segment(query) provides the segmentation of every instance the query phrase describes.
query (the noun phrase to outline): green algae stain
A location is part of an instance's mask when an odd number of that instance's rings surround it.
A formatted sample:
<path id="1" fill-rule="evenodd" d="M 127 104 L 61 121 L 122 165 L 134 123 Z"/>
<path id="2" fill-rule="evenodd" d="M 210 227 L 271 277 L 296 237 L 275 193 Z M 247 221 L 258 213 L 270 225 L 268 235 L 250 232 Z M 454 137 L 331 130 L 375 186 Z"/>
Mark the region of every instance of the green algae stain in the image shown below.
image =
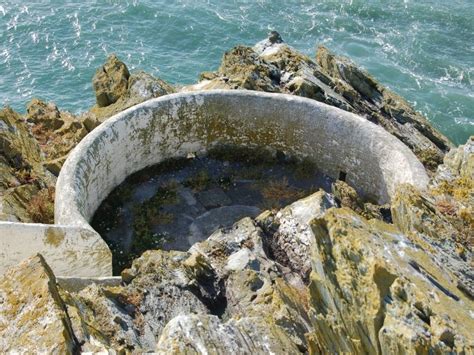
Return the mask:
<path id="1" fill-rule="evenodd" d="M 60 229 L 54 228 L 47 228 L 43 240 L 46 245 L 49 245 L 57 248 L 61 245 L 65 238 L 65 232 Z"/>

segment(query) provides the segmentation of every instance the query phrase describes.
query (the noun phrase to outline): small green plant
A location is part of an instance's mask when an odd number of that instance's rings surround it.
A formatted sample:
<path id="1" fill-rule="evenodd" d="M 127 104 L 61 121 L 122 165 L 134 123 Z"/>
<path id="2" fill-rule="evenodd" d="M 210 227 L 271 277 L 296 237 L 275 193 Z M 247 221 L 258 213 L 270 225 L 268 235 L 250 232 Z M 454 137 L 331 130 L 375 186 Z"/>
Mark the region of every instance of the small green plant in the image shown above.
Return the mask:
<path id="1" fill-rule="evenodd" d="M 208 172 L 205 170 L 200 170 L 198 173 L 188 178 L 184 183 L 184 185 L 191 188 L 195 191 L 200 191 L 204 190 L 209 187 L 212 181 L 210 177 Z"/>
<path id="2" fill-rule="evenodd" d="M 29 202 L 27 209 L 27 211 L 33 221 L 37 223 L 41 223 L 50 224 L 54 223 L 54 199 L 55 191 L 54 187 L 51 187 L 42 189 L 36 194 L 32 198 Z"/>
<path id="3" fill-rule="evenodd" d="M 234 176 L 230 175 L 223 175 L 225 176 L 220 176 L 217 180 L 218 185 L 223 189 L 225 190 L 229 190 L 234 184 Z"/>

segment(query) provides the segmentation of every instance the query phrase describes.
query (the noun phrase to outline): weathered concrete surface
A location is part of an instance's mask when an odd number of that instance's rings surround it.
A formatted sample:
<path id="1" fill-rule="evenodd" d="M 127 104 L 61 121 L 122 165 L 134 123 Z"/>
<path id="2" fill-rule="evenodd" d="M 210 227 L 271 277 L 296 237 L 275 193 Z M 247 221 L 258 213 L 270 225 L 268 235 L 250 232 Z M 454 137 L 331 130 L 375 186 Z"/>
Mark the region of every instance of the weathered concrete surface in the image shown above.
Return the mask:
<path id="1" fill-rule="evenodd" d="M 75 227 L 28 223 L 0 222 L 0 274 L 4 273 L 9 267 L 16 265 L 25 259 L 38 253 L 42 254 L 55 274 L 63 276 L 89 277 L 112 276 L 112 255 L 106 243 L 98 234 L 91 230 Z"/>
<path id="2" fill-rule="evenodd" d="M 132 173 L 168 158 L 185 156 L 189 153 L 200 152 L 217 143 L 257 146 L 263 146 L 284 152 L 291 155 L 311 157 L 325 174 L 337 178 L 342 171 L 347 174 L 346 180 L 366 195 L 382 202 L 387 202 L 399 183 L 410 183 L 422 189 L 427 185 L 428 178 L 422 165 L 405 145 L 381 128 L 354 114 L 308 99 L 293 96 L 244 91 L 216 91 L 174 94 L 152 100 L 129 109 L 110 119 L 87 136 L 71 153 L 58 178 L 55 208 L 55 222 L 61 224 L 79 225 L 90 228 L 88 222 L 99 205 L 112 189 Z"/>

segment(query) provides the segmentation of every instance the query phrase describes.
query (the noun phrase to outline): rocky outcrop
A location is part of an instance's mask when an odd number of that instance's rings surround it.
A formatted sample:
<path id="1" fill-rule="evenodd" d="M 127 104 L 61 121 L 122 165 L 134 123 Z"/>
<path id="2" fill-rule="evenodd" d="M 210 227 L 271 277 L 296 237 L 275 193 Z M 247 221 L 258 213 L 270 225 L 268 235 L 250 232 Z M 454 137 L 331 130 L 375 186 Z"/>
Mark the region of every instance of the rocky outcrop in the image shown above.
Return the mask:
<path id="1" fill-rule="evenodd" d="M 159 353 L 217 353 L 229 351 L 244 353 L 260 353 L 271 352 L 276 354 L 311 353 L 469 353 L 474 351 L 474 339 L 470 331 L 474 326 L 474 301 L 472 295 L 472 250 L 465 246 L 461 253 L 454 233 L 433 234 L 432 228 L 448 228 L 449 220 L 441 219 L 435 206 L 416 202 L 431 198 L 430 191 L 417 192 L 410 186 L 401 186 L 392 206 L 393 224 L 385 223 L 375 216 L 367 219 L 348 207 L 338 208 L 339 204 L 360 208 L 362 201 L 351 189 L 338 182 L 338 198 L 322 190 L 279 211 L 266 211 L 255 219 L 244 218 L 230 228 L 218 230 L 207 239 L 192 246 L 188 252 L 152 250 L 146 252 L 132 263 L 132 268 L 122 271 L 122 284 L 108 285 L 100 280 L 84 286 L 59 288 L 60 301 L 65 307 L 68 326 L 75 344 L 80 344 L 80 350 L 94 352 L 114 349 L 126 353 L 152 351 Z M 35 275 L 26 262 L 16 269 L 18 274 Z M 20 298 L 21 309 L 30 309 L 36 298 Z M 8 294 L 13 287 L 10 283 L 1 283 L 0 295 Z M 48 334 L 62 345 L 61 336 L 53 337 L 62 329 L 53 329 Z M 457 171 L 465 171 L 464 165 L 471 160 L 467 156 Z M 46 295 L 57 295 L 57 288 L 51 286 Z M 33 336 L 46 337 L 39 330 L 33 329 Z M 462 146 L 456 156 L 469 150 Z M 5 332 L 13 329 L 8 323 Z"/>
<path id="2" fill-rule="evenodd" d="M 57 176 L 70 150 L 72 150 L 89 132 L 82 120 L 66 111 L 59 111 L 58 107 L 52 103 L 46 103 L 37 99 L 33 99 L 27 106 L 27 110 L 26 121 L 31 124 L 31 133 L 37 141 L 44 156 L 44 160 L 43 165 L 51 172 Z"/>
<path id="3" fill-rule="evenodd" d="M 39 213 L 40 209 L 49 209 L 52 205 L 51 193 L 56 179 L 44 166 L 44 156 L 38 143 L 30 132 L 28 125 L 22 117 L 8 107 L 0 111 L 0 220 L 29 222 L 33 221 L 52 220 L 52 215 Z"/>
<path id="4" fill-rule="evenodd" d="M 253 47 L 238 46 L 224 54 L 221 65 L 216 73 L 201 73 L 200 83 L 183 88 L 186 90 L 233 89 L 245 89 L 292 94 L 310 98 L 356 113 L 381 126 L 404 142 L 418 157 L 430 171 L 434 171 L 442 161 L 444 155 L 452 145 L 448 139 L 431 127 L 427 119 L 413 109 L 407 101 L 381 85 L 370 75 L 345 58 L 337 56 L 324 47 L 319 47 L 315 60 L 300 53 L 285 43 L 277 33 L 272 32 L 267 40 L 260 42 Z"/>
<path id="5" fill-rule="evenodd" d="M 472 250 L 474 243 L 474 211 L 474 139 L 471 137 L 466 144 L 452 150 L 446 155 L 444 164 L 440 165 L 428 191 L 423 193 L 410 186 L 401 186 L 392 203 L 392 214 L 395 225 L 415 242 L 426 247 L 428 249 L 436 252 L 435 261 L 439 266 L 454 274 L 453 278 L 457 280 L 458 289 L 474 300 L 474 275 Z"/>
<path id="6" fill-rule="evenodd" d="M 71 324 L 63 302 L 58 292 L 54 275 L 44 260 L 40 255 L 36 255 L 6 272 L 0 279 L 0 353 L 37 353 L 74 354 L 78 348 L 78 344 L 73 334 Z"/>
<path id="7" fill-rule="evenodd" d="M 221 349 L 228 342 L 233 347 L 242 346 L 249 352 L 259 352 L 270 349 L 278 353 L 286 350 L 292 354 L 307 349 L 305 337 L 309 323 L 305 307 L 307 295 L 303 284 L 297 275 L 286 280 L 283 271 L 290 276 L 290 271 L 267 258 L 264 249 L 263 232 L 249 217 L 235 224 L 233 228 L 216 232 L 207 240 L 194 246 L 189 252 L 148 251 L 135 261 L 131 267 L 122 273 L 123 286 L 110 287 L 93 285 L 76 292 L 63 291 L 68 313 L 73 316 L 72 325 L 83 351 L 96 351 L 100 349 L 111 349 L 135 351 L 176 351 L 186 349 L 200 352 Z M 186 330 L 199 320 L 203 323 L 191 333 Z M 203 348 L 196 348 L 198 342 L 203 343 Z"/>
<path id="8" fill-rule="evenodd" d="M 339 206 L 349 208 L 368 219 L 376 218 L 387 222 L 391 222 L 390 206 L 389 204 L 381 205 L 374 204 L 366 201 L 360 197 L 356 190 L 345 182 L 340 180 L 338 180 L 332 184 L 331 189 L 335 199 Z"/>
<path id="9" fill-rule="evenodd" d="M 311 317 L 314 328 L 313 338 L 315 342 L 314 347 L 322 352 L 353 353 L 422 353 L 437 352 L 444 353 L 453 351 L 460 353 L 473 351 L 474 340 L 470 331 L 474 325 L 474 320 L 471 315 L 474 303 L 457 289 L 456 278 L 449 274 L 435 262 L 437 254 L 428 248 L 416 244 L 392 226 L 374 219 L 369 222 L 349 209 L 331 209 L 323 218 L 312 221 L 312 228 L 315 238 L 312 257 L 313 269 L 310 286 Z M 469 264 L 465 262 L 464 267 L 468 268 Z"/>
<path id="10" fill-rule="evenodd" d="M 472 214 L 472 206 L 474 206 L 474 195 L 471 193 L 474 188 L 474 136 L 471 136 L 469 140 L 463 145 L 450 151 L 444 158 L 444 164 L 440 165 L 432 181 L 431 188 L 433 194 L 449 199 L 453 202 L 456 201 L 459 203 L 458 208 L 458 212 L 465 215 Z"/>
<path id="11" fill-rule="evenodd" d="M 83 115 L 84 121 L 90 130 L 108 118 L 132 106 L 153 98 L 172 93 L 175 91 L 173 87 L 162 80 L 144 72 L 139 72 L 130 74 L 126 65 L 113 54 L 108 57 L 104 66 L 98 69 L 93 79 L 93 85 L 96 96 L 96 105 Z"/>
<path id="12" fill-rule="evenodd" d="M 321 217 L 329 208 L 337 206 L 333 196 L 321 190 L 310 196 L 297 201 L 285 208 L 279 211 L 269 211 L 261 215 L 258 220 L 260 225 L 266 233 L 266 249 L 269 256 L 283 265 L 289 267 L 291 271 L 299 274 L 303 280 L 307 281 L 312 268 L 311 263 L 311 246 L 314 240 L 311 230 L 308 223 L 315 218 Z"/>
<path id="13" fill-rule="evenodd" d="M 236 320 L 224 322 L 217 317 L 212 315 L 200 317 L 192 314 L 179 316 L 172 319 L 165 328 L 156 350 L 158 354 L 218 354 L 224 351 L 234 354 L 262 354 L 269 353 L 276 354 L 280 353 L 285 354 L 299 353 L 298 349 L 288 336 L 277 327 L 270 327 L 259 318 L 250 318 L 246 317 Z"/>
<path id="14" fill-rule="evenodd" d="M 104 107 L 114 103 L 122 96 L 126 93 L 128 85 L 128 81 L 130 74 L 126 65 L 117 58 L 116 55 L 112 54 L 108 58 L 106 62 L 102 68 L 98 69 L 93 79 L 93 87 L 95 91 L 97 104 L 98 107 Z"/>
<path id="15" fill-rule="evenodd" d="M 57 175 L 69 152 L 88 132 L 82 121 L 68 112 L 60 111 L 53 103 L 47 103 L 34 98 L 27 106 L 27 113 L 24 118 L 7 107 L 0 112 L 0 120 L 2 127 L 0 138 L 1 142 L 0 171 L 0 219 L 12 221 L 52 223 L 53 219 L 54 187 Z"/>
<path id="16" fill-rule="evenodd" d="M 451 146 L 450 142 L 444 136 L 431 126 L 426 118 L 414 110 L 406 100 L 381 85 L 367 72 L 359 68 L 347 58 L 336 56 L 326 48 L 321 46 L 317 49 L 316 60 L 322 71 L 332 79 L 331 87 L 345 98 L 355 111 L 373 122 L 380 125 L 401 140 L 413 151 L 429 170 L 434 170 L 442 162 L 443 156 Z"/>

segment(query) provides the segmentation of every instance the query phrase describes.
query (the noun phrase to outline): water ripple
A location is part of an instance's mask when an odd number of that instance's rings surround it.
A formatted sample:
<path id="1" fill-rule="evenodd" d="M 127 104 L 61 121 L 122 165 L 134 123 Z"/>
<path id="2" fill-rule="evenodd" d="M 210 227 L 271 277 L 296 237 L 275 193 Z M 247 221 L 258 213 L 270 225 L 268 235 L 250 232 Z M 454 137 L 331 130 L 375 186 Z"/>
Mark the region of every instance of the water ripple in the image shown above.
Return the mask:
<path id="1" fill-rule="evenodd" d="M 473 22 L 474 2 L 467 0 L 426 0 L 391 2 L 343 0 L 337 3 L 331 0 L 299 1 L 293 0 L 219 1 L 215 0 L 143 1 L 114 1 L 100 2 L 88 0 L 78 3 L 65 2 L 58 6 L 52 6 L 45 2 L 20 2 L 16 0 L 3 0 L 0 9 L 0 103 L 8 103 L 22 112 L 26 103 L 34 96 L 54 101 L 61 107 L 77 112 L 88 108 L 95 102 L 90 82 L 96 68 L 100 66 L 108 54 L 115 52 L 126 61 L 131 69 L 142 69 L 171 82 L 181 84 L 194 82 L 201 71 L 216 69 L 224 52 L 237 44 L 251 45 L 265 36 L 269 30 L 277 29 L 285 40 L 313 58 L 316 44 L 325 44 L 338 53 L 350 57 L 395 91 L 406 97 L 438 127 L 457 143 L 464 142 L 468 135 L 473 134 L 474 105 L 473 82 L 474 63 Z"/>

